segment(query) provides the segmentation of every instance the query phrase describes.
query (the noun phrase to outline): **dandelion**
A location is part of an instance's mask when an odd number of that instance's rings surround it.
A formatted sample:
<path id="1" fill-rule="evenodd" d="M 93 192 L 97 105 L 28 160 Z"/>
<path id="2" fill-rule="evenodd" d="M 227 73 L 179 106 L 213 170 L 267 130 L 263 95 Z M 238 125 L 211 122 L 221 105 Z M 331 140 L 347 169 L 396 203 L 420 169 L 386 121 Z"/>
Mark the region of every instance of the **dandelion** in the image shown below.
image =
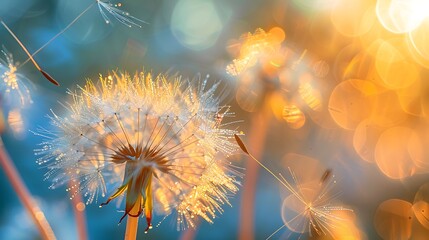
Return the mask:
<path id="1" fill-rule="evenodd" d="M 321 110 L 322 104 L 321 94 L 315 85 L 312 77 L 306 64 L 302 64 L 307 53 L 305 49 L 300 56 L 291 48 L 285 45 L 286 34 L 284 30 L 279 27 L 275 27 L 266 32 L 261 29 L 256 29 L 254 33 L 245 34 L 229 48 L 235 58 L 231 63 L 226 66 L 226 72 L 237 79 L 238 87 L 236 94 L 236 101 L 243 110 L 254 113 L 251 122 L 251 129 L 258 129 L 249 136 L 249 141 L 256 157 L 261 155 L 269 123 L 274 115 L 279 120 L 283 120 L 290 128 L 299 129 L 307 122 L 305 110 Z M 243 193 L 240 226 L 241 224 L 240 239 L 253 239 L 253 210 L 256 181 L 258 177 L 258 165 L 253 161 L 248 161 L 246 168 L 246 178 L 243 184 Z"/>
<path id="2" fill-rule="evenodd" d="M 75 92 L 69 92 L 74 101 L 66 105 L 66 112 L 63 117 L 53 113 L 50 117 L 52 124 L 57 128 L 54 132 L 42 129 L 36 133 L 46 139 L 36 151 L 39 156 L 38 163 L 46 166 L 48 170 L 46 177 L 53 180 L 52 188 L 65 184 L 71 179 L 79 180 L 80 184 L 67 190 L 74 192 L 83 192 L 87 199 L 87 204 L 97 199 L 98 194 L 102 197 L 116 189 L 107 199 L 104 205 L 121 196 L 125 196 L 125 211 L 120 221 L 128 215 L 126 236 L 135 236 L 131 225 L 137 226 L 137 219 L 141 214 L 146 218 L 147 226 L 146 231 L 152 227 L 153 212 L 166 216 L 174 212 L 178 230 L 193 227 L 198 216 L 210 222 L 222 211 L 222 204 L 229 204 L 229 195 L 237 191 L 239 173 L 224 159 L 238 149 L 231 139 L 238 131 L 226 128 L 234 122 L 222 123 L 222 120 L 233 115 L 228 108 L 219 106 L 219 99 L 214 96 L 219 83 L 207 88 L 207 77 L 197 86 L 179 77 L 171 79 L 162 74 L 154 77 L 150 74 L 141 73 L 133 76 L 114 73 L 106 77 L 101 76 L 97 84 L 89 81 Z"/>

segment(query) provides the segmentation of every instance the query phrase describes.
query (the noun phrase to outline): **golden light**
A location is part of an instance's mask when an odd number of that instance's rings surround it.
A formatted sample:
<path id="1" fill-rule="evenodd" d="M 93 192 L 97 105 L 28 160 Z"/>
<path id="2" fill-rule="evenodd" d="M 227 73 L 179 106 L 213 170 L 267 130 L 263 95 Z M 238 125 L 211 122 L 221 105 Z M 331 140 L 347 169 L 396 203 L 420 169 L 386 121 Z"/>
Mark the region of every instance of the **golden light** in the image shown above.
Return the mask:
<path id="1" fill-rule="evenodd" d="M 379 93 L 374 100 L 373 105 L 373 111 L 370 117 L 373 124 L 376 124 L 381 127 L 388 127 L 397 126 L 403 123 L 408 119 L 409 119 L 409 115 L 402 110 L 398 95 L 395 91 L 386 90 Z"/>
<path id="2" fill-rule="evenodd" d="M 378 87 L 373 83 L 369 81 L 354 79 L 344 81 L 337 85 L 332 92 L 329 101 L 329 111 L 333 119 L 339 126 L 346 129 L 353 130 L 357 127 L 359 123 L 371 115 L 376 95 L 379 91 Z"/>
<path id="3" fill-rule="evenodd" d="M 412 208 L 412 204 L 406 201 L 398 199 L 390 199 L 380 204 L 377 209 L 374 218 L 374 225 L 377 232 L 381 238 L 386 239 L 396 239 L 405 240 L 410 238 L 411 234 L 411 228 L 413 216 Z"/>
<path id="4" fill-rule="evenodd" d="M 9 52 L 4 48 L 0 51 L 4 58 L 0 57 L 0 92 L 1 90 L 3 104 L 10 107 L 24 107 L 32 102 L 30 91 L 26 84 L 31 82 L 27 78 L 18 72 L 18 66 L 16 62 L 14 62 L 13 55 Z"/>
<path id="5" fill-rule="evenodd" d="M 302 111 L 294 104 L 292 103 L 285 105 L 283 109 L 283 115 L 282 113 L 283 118 L 290 127 L 294 129 L 298 129 L 302 127 L 305 123 L 306 122 L 306 118 Z"/>
<path id="6" fill-rule="evenodd" d="M 410 51 L 415 61 L 422 65 L 424 67 L 429 68 L 429 30 L 428 32 L 429 26 L 429 18 L 426 18 L 421 24 L 418 28 L 412 31 L 408 34 L 409 45 Z"/>
<path id="7" fill-rule="evenodd" d="M 78 211 L 83 212 L 84 211 L 86 207 L 84 203 L 82 202 L 80 202 L 75 205 L 77 206 L 75 206 Z"/>
<path id="8" fill-rule="evenodd" d="M 321 78 L 325 78 L 328 74 L 330 70 L 330 66 L 329 65 L 326 61 L 320 60 L 316 62 L 312 65 L 313 73 L 314 73 L 316 77 Z"/>
<path id="9" fill-rule="evenodd" d="M 300 84 L 298 88 L 298 92 L 301 98 L 309 108 L 315 111 L 320 111 L 322 107 L 322 98 L 320 92 L 315 88 L 312 86 L 313 77 L 310 73 L 305 73 L 300 76 Z"/>
<path id="10" fill-rule="evenodd" d="M 402 179 L 414 175 L 417 170 L 416 162 L 421 161 L 423 150 L 423 146 L 418 136 L 413 129 L 406 127 L 392 127 L 382 133 L 376 145 L 375 152 L 375 160 L 380 170 L 387 176 L 393 179 Z"/>
<path id="11" fill-rule="evenodd" d="M 420 79 L 419 71 L 417 67 L 414 63 L 407 60 L 406 58 L 397 47 L 400 40 L 392 39 L 393 40 L 386 41 L 381 44 L 377 52 L 375 64 L 378 73 L 386 87 L 391 89 L 395 89 L 404 88 L 409 86 Z"/>
<path id="12" fill-rule="evenodd" d="M 338 240 L 362 240 L 367 239 L 365 233 L 360 230 L 356 221 L 356 215 L 354 212 L 350 211 L 334 211 L 334 215 L 341 220 L 336 222 L 336 226 L 332 229 L 332 235 L 333 239 Z M 327 238 L 325 239 L 329 239 L 331 238 Z"/>
<path id="13" fill-rule="evenodd" d="M 401 110 L 410 115 L 417 116 L 421 116 L 423 112 L 422 111 L 423 106 L 422 103 L 422 98 L 421 93 L 422 89 L 422 85 L 421 81 L 416 81 L 409 86 L 405 88 L 398 89 L 395 91 L 398 98 L 399 103 Z"/>
<path id="14" fill-rule="evenodd" d="M 429 184 L 425 184 L 421 186 L 416 194 L 414 199 L 414 203 L 412 208 L 415 215 L 420 224 L 427 229 L 429 229 Z"/>
<path id="15" fill-rule="evenodd" d="M 260 105 L 262 100 L 260 99 L 264 97 L 264 91 L 262 83 L 254 74 L 248 72 L 244 72 L 240 78 L 240 83 L 239 87 L 236 92 L 236 100 L 239 106 L 244 110 L 250 112 L 255 112 Z"/>
<path id="16" fill-rule="evenodd" d="M 376 13 L 379 20 L 382 25 L 389 31 L 397 34 L 410 32 L 417 28 L 425 18 L 429 16 L 429 2 L 425 0 L 405 0 L 407 1 L 399 0 L 377 0 L 376 7 Z"/>
<path id="17" fill-rule="evenodd" d="M 261 63 L 268 71 L 272 71 L 271 68 L 277 68 L 281 66 L 284 61 L 284 57 L 279 51 L 282 43 L 286 37 L 284 30 L 278 27 L 273 27 L 270 31 L 266 32 L 262 29 L 256 29 L 254 33 L 249 33 L 242 35 L 239 41 L 235 47 L 239 47 L 239 52 L 233 62 L 226 67 L 227 73 L 233 76 L 239 75 L 246 70 L 254 66 L 258 63 Z"/>
<path id="18" fill-rule="evenodd" d="M 25 126 L 22 115 L 20 109 L 12 109 L 8 114 L 7 121 L 10 128 L 15 136 L 16 137 L 21 137 L 24 135 L 25 131 Z"/>
<path id="19" fill-rule="evenodd" d="M 17 69 L 16 66 L 13 65 L 9 63 L 8 66 L 9 70 L 5 72 L 3 76 L 3 81 L 4 81 L 8 88 L 13 89 L 17 89 L 18 87 L 16 72 Z M 11 90 L 7 90 L 8 93 Z"/>
<path id="20" fill-rule="evenodd" d="M 336 30 L 345 36 L 350 37 L 356 37 L 364 34 L 370 30 L 374 23 L 376 19 L 373 7 L 373 0 L 349 0 L 347 1 L 338 1 L 333 7 L 331 13 L 331 20 Z"/>
<path id="21" fill-rule="evenodd" d="M 382 128 L 372 123 L 369 119 L 364 119 L 356 128 L 353 137 L 353 146 L 355 150 L 362 159 L 369 162 L 374 162 L 375 160 L 374 156 L 375 152 L 375 147 L 381 134 L 383 130 Z"/>

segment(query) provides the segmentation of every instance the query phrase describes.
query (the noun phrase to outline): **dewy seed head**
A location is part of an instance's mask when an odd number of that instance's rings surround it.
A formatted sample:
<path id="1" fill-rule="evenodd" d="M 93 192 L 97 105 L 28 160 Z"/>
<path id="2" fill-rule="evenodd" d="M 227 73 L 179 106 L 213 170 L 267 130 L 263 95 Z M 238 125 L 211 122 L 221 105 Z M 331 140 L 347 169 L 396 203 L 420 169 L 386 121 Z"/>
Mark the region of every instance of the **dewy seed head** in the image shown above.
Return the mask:
<path id="1" fill-rule="evenodd" d="M 47 177 L 53 179 L 53 188 L 65 183 L 70 179 L 80 180 L 79 188 L 71 191 L 82 191 L 89 203 L 99 195 L 114 191 L 103 205 L 118 197 L 125 196 L 125 212 L 122 218 L 128 215 L 132 217 L 144 215 L 147 222 L 147 231 L 152 225 L 153 210 L 162 215 L 176 214 L 178 230 L 194 226 L 198 215 L 210 223 L 221 210 L 221 206 L 228 201 L 229 194 L 237 192 L 237 178 L 240 174 L 224 159 L 239 148 L 233 140 L 237 130 L 224 128 L 229 125 L 221 122 L 232 115 L 227 107 L 219 105 L 219 100 L 215 95 L 219 82 L 208 88 L 207 79 L 194 79 L 191 83 L 180 78 L 161 75 L 154 77 L 150 74 L 140 73 L 134 76 L 113 73 L 106 77 L 101 76 L 97 83 L 90 81 L 83 87 L 69 94 L 73 97 L 73 102 L 68 104 L 67 112 L 62 117 L 53 113 L 50 119 L 56 130 L 55 133 L 42 130 L 39 134 L 46 137 L 40 149 L 35 152 L 42 157 L 37 161 L 48 168 Z"/>

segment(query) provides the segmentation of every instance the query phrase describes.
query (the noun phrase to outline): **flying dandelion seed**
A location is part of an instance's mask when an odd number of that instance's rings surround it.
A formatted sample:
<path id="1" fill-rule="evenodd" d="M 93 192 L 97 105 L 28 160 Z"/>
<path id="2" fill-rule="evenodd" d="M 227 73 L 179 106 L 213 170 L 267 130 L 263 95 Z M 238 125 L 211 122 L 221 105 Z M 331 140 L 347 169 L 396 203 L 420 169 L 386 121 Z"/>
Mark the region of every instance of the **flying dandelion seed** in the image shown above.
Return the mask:
<path id="1" fill-rule="evenodd" d="M 50 75 L 44 70 L 42 69 L 38 63 L 29 52 L 28 50 L 18 37 L 15 34 L 1 18 L 0 19 L 0 23 L 10 34 L 20 46 L 25 53 L 26 53 L 30 60 L 36 68 L 48 81 L 57 86 L 59 86 L 59 83 Z M 16 67 L 16 65 L 12 72 L 16 72 L 17 68 Z M 14 74 L 10 75 L 13 76 L 13 75 Z"/>
<path id="2" fill-rule="evenodd" d="M 140 23 L 147 23 L 135 17 L 130 15 L 128 12 L 118 9 L 118 7 L 121 7 L 121 3 L 116 4 L 112 4 L 112 3 L 108 1 L 96 0 L 99 10 L 104 20 L 107 24 L 111 24 L 111 19 L 110 19 L 108 14 L 109 14 L 115 19 L 121 23 L 129 27 L 130 27 L 134 26 L 142 28 L 141 27 Z"/>
<path id="3" fill-rule="evenodd" d="M 0 75 L 1 79 L 0 84 L 0 91 L 2 95 L 2 100 L 9 106 L 23 107 L 24 106 L 32 103 L 32 99 L 30 93 L 30 91 L 26 84 L 30 82 L 25 76 L 17 72 L 17 66 L 19 65 L 14 62 L 12 54 L 8 52 L 4 45 L 1 51 L 4 58 L 0 58 Z"/>
<path id="4" fill-rule="evenodd" d="M 290 195 L 284 199 L 282 206 L 282 218 L 285 225 L 287 227 L 292 231 L 298 233 L 304 233 L 308 232 L 311 236 L 314 234 L 318 236 L 322 236 L 326 235 L 330 236 L 334 236 L 334 230 L 342 223 L 343 219 L 341 216 L 342 211 L 351 211 L 353 210 L 340 206 L 333 205 L 333 203 L 338 194 L 331 194 L 331 192 L 335 183 L 334 177 L 329 169 L 321 176 L 320 180 L 316 179 L 315 181 L 303 183 L 299 182 L 299 177 L 295 175 L 293 171 L 291 171 L 295 187 L 288 183 L 286 179 L 282 177 L 283 183 L 289 186 L 292 190 Z"/>
<path id="5" fill-rule="evenodd" d="M 44 137 L 45 141 L 41 143 L 41 148 L 34 151 L 40 156 L 38 163 L 47 167 L 48 171 L 46 177 L 53 180 L 52 188 L 65 184 L 71 179 L 79 180 L 80 184 L 67 190 L 74 192 L 83 192 L 88 203 L 115 190 L 103 205 L 120 196 L 125 196 L 125 212 L 121 219 L 127 216 L 132 217 L 145 216 L 147 223 L 146 231 L 152 227 L 153 210 L 160 215 L 176 214 L 177 230 L 193 227 L 198 216 L 210 222 L 221 212 L 223 204 L 229 204 L 229 195 L 237 191 L 239 171 L 224 159 L 237 150 L 237 144 L 230 140 L 238 131 L 226 128 L 235 122 L 223 123 L 224 118 L 233 116 L 228 107 L 219 106 L 219 99 L 214 95 L 219 83 L 207 88 L 207 77 L 197 86 L 179 77 L 171 78 L 161 74 L 154 78 L 151 74 L 140 73 L 133 76 L 113 73 L 110 77 L 100 77 L 98 84 L 89 81 L 75 92 L 69 92 L 74 101 L 65 105 L 67 110 L 63 117 L 53 113 L 50 117 L 52 124 L 57 129 L 53 132 L 41 128 L 36 134 Z M 137 207 L 137 212 L 132 212 Z"/>
<path id="6" fill-rule="evenodd" d="M 326 170 L 320 178 L 310 181 L 301 182 L 298 176 L 289 168 L 294 184 L 294 186 L 288 181 L 281 174 L 277 175 L 258 160 L 250 153 L 238 135 L 234 135 L 237 142 L 242 151 L 248 155 L 275 178 L 280 184 L 286 188 L 290 195 L 284 199 L 282 206 L 282 217 L 284 224 L 270 235 L 267 239 L 271 238 L 282 229 L 286 227 L 292 231 L 298 233 L 304 233 L 308 232 L 311 237 L 314 233 L 318 236 L 335 236 L 334 230 L 342 224 L 343 220 L 343 213 L 352 212 L 353 210 L 340 206 L 333 205 L 333 203 L 338 194 L 330 194 L 336 181 L 332 179 L 334 176 L 331 170 Z"/>

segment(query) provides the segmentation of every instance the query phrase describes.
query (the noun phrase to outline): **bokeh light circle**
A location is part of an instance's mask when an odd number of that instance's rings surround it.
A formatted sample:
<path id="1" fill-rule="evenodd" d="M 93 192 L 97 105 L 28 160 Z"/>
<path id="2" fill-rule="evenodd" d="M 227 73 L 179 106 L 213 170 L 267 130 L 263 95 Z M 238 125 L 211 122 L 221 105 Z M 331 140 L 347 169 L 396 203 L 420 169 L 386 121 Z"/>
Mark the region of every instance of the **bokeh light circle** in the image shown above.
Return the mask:
<path id="1" fill-rule="evenodd" d="M 399 34 L 409 32 L 417 28 L 426 17 L 428 16 L 429 12 L 428 13 L 429 2 L 425 0 L 377 0 L 376 7 L 376 13 L 379 20 L 382 25 L 390 32 Z"/>
<path id="2" fill-rule="evenodd" d="M 223 28 L 223 24 L 222 19 L 217 10 L 214 2 L 209 0 L 199 1 L 201 0 L 181 0 L 177 2 L 171 17 L 171 31 L 178 41 L 184 46 L 190 49 L 198 51 L 199 50 L 203 50 L 212 47 L 217 40 Z"/>
<path id="3" fill-rule="evenodd" d="M 415 215 L 420 224 L 427 229 L 429 229 L 429 183 L 426 183 L 420 187 L 414 198 L 414 203 L 412 208 Z"/>
<path id="4" fill-rule="evenodd" d="M 354 130 L 360 122 L 371 115 L 374 101 L 378 92 L 378 89 L 376 85 L 369 81 L 355 79 L 351 79 L 338 84 L 333 90 L 329 100 L 329 112 L 336 123 L 341 127 L 345 129 Z"/>
<path id="5" fill-rule="evenodd" d="M 375 152 L 375 160 L 380 170 L 387 176 L 393 179 L 402 179 L 414 175 L 416 172 L 417 168 L 415 163 L 420 160 L 423 152 L 423 147 L 419 138 L 413 129 L 406 127 L 392 127 L 382 133 L 376 145 Z"/>
<path id="6" fill-rule="evenodd" d="M 331 20 L 336 30 L 345 36 L 350 37 L 355 37 L 359 36 L 368 32 L 373 25 L 375 21 L 375 17 L 374 10 L 372 6 L 372 1 L 364 0 L 350 0 L 346 1 L 339 1 L 333 8 L 331 14 Z"/>
<path id="7" fill-rule="evenodd" d="M 408 61 L 402 53 L 400 49 L 395 46 L 396 43 L 395 38 L 390 41 L 386 41 L 381 44 L 377 52 L 376 58 L 375 65 L 377 72 L 383 81 L 383 82 L 387 88 L 394 89 L 404 88 L 409 86 L 420 79 L 420 77 L 418 69 L 414 63 Z"/>
<path id="8" fill-rule="evenodd" d="M 377 232 L 381 238 L 386 240 L 391 239 L 404 240 L 409 239 L 411 235 L 412 213 L 412 204 L 406 201 L 398 199 L 390 199 L 380 204 L 377 209 L 374 218 L 374 225 Z"/>
<path id="9" fill-rule="evenodd" d="M 355 130 L 353 137 L 353 146 L 355 150 L 362 159 L 369 162 L 375 162 L 374 156 L 376 143 L 378 142 L 379 137 L 381 134 L 383 129 L 375 124 L 371 123 L 370 119 L 365 119 L 359 124 Z"/>

